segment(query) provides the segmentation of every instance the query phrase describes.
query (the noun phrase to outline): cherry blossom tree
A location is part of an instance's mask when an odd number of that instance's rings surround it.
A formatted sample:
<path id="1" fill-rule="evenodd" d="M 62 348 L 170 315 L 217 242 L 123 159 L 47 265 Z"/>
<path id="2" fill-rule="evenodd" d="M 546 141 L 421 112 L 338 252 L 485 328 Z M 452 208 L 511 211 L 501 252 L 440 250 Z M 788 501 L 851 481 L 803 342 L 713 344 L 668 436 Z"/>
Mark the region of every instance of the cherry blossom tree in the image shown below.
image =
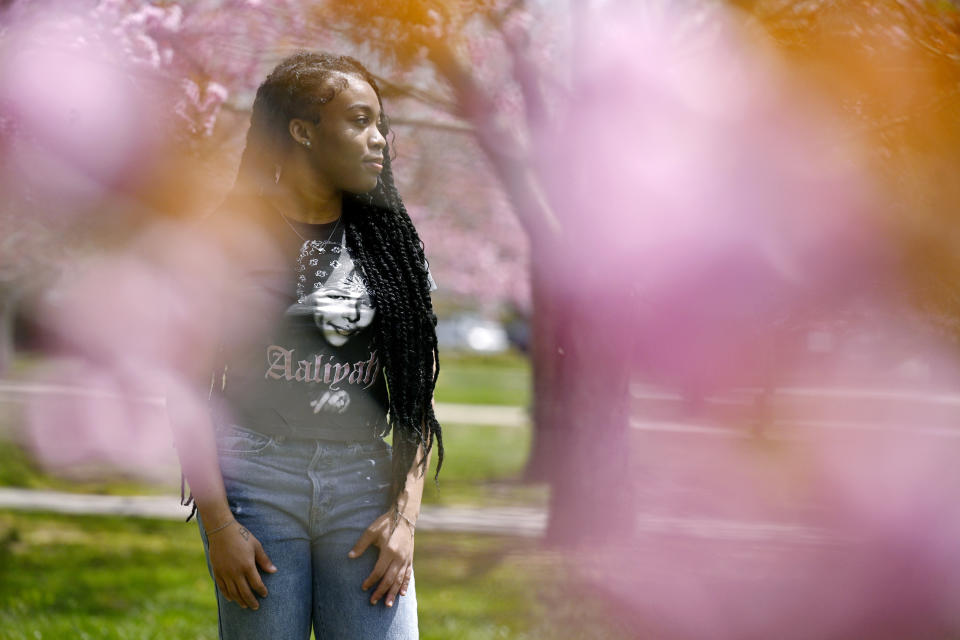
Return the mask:
<path id="1" fill-rule="evenodd" d="M 230 184 L 242 145 L 254 91 L 266 72 L 282 57 L 297 48 L 328 49 L 356 54 L 382 76 L 385 95 L 393 120 L 398 179 L 426 239 L 429 258 L 448 298 L 494 310 L 506 302 L 525 308 L 530 295 L 525 272 L 527 245 L 494 178 L 480 157 L 470 125 L 442 111 L 444 100 L 436 98 L 429 82 L 422 89 L 412 79 L 417 70 L 395 73 L 386 62 L 379 71 L 371 54 L 313 19 L 317 3 L 227 1 L 153 3 L 136 0 L 105 0 L 86 7 L 13 2 L 4 10 L 2 38 L 8 66 L 24 63 L 18 77 L 25 79 L 45 69 L 24 55 L 13 55 L 14 47 L 63 52 L 80 60 L 96 58 L 106 75 L 153 102 L 131 139 L 151 139 L 150 156 L 128 164 L 143 171 L 128 192 L 136 202 L 121 201 L 110 176 L 95 176 L 82 187 L 90 196 L 83 210 L 97 209 L 97 216 L 56 214 L 66 210 L 48 197 L 33 203 L 24 186 L 7 192 L 19 195 L 7 202 L 30 202 L 35 211 L 50 211 L 51 236 L 62 238 L 67 230 L 76 241 L 77 220 L 83 220 L 82 236 L 92 242 L 118 225 L 132 229 L 128 212 L 132 204 L 142 213 L 134 218 L 143 222 L 159 216 L 190 218 L 214 206 Z M 2 113 L 6 130 L 20 132 L 7 138 L 4 178 L 17 183 L 18 172 L 30 164 L 30 152 L 56 157 L 58 140 L 38 142 L 29 136 L 40 124 L 28 117 L 40 96 L 22 89 L 33 82 L 24 79 L 18 87 L 7 81 Z M 28 243 L 19 242 L 4 254 L 4 281 L 11 283 L 5 296 L 4 317 L 12 319 L 23 286 L 11 284 L 38 273 L 36 266 L 23 258 Z M 97 153 L 73 158 L 59 173 L 84 174 Z M 69 187 L 78 180 L 52 174 L 45 176 L 63 192 L 62 201 L 77 202 Z M 7 217 L 12 229 L 29 227 L 31 242 L 44 237 L 25 217 L 13 212 Z M 116 100 L 104 92 L 79 111 L 94 112 L 95 106 Z M 70 75 L 74 65 L 59 64 L 60 75 Z"/>

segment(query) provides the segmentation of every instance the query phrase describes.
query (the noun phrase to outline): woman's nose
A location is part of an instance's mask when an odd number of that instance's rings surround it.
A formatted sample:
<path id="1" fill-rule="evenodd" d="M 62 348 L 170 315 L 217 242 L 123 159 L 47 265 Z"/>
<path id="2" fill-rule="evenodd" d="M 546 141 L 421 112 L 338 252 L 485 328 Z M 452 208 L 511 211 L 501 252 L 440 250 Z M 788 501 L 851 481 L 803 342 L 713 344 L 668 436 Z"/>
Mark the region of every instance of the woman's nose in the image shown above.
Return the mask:
<path id="1" fill-rule="evenodd" d="M 367 145 L 372 149 L 379 151 L 382 151 L 386 145 L 386 141 L 383 135 L 377 126 L 371 127 L 372 132 Z"/>
<path id="2" fill-rule="evenodd" d="M 347 318 L 350 322 L 358 322 L 360 318 L 360 301 L 357 301 L 353 306 L 353 313 L 348 315 Z"/>
<path id="3" fill-rule="evenodd" d="M 351 322 L 360 322 L 360 302 L 358 301 L 352 304 L 346 303 L 347 312 L 343 316 L 346 321 Z"/>

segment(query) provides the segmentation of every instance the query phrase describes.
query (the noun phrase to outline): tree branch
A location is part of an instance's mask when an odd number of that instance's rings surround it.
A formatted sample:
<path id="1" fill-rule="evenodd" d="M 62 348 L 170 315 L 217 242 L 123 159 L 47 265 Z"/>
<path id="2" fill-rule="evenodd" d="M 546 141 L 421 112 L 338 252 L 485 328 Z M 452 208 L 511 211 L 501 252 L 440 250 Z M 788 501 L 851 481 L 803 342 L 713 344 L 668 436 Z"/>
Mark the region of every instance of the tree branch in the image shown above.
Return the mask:
<path id="1" fill-rule="evenodd" d="M 476 135 L 476 131 L 474 127 L 468 124 L 453 122 L 440 122 L 419 118 L 401 118 L 391 117 L 389 121 L 391 126 L 405 126 L 415 128 L 432 129 L 470 135 Z"/>
<path id="2" fill-rule="evenodd" d="M 516 0 L 505 10 L 497 15 L 489 14 L 487 19 L 500 35 L 505 46 L 510 55 L 512 75 L 514 80 L 520 89 L 524 99 L 525 110 L 525 119 L 530 130 L 543 123 L 547 113 L 547 100 L 544 94 L 539 71 L 529 55 L 529 34 L 525 34 L 523 39 L 511 36 L 503 29 L 510 12 L 523 6 L 522 0 Z"/>
<path id="3" fill-rule="evenodd" d="M 459 114 L 474 123 L 477 143 L 490 161 L 506 193 L 510 196 L 518 219 L 530 237 L 536 237 L 544 233 L 556 236 L 561 233 L 562 226 L 531 169 L 526 150 L 519 145 L 515 137 L 498 125 L 495 117 L 496 111 L 492 100 L 480 87 L 473 76 L 446 41 L 436 40 L 429 49 L 429 57 L 438 73 L 452 87 L 457 100 Z"/>
<path id="4" fill-rule="evenodd" d="M 380 87 L 383 94 L 387 96 L 401 96 L 412 99 L 431 107 L 436 108 L 451 114 L 456 112 L 457 106 L 455 102 L 440 95 L 423 88 L 410 85 L 394 83 L 381 76 L 372 74 Z"/>

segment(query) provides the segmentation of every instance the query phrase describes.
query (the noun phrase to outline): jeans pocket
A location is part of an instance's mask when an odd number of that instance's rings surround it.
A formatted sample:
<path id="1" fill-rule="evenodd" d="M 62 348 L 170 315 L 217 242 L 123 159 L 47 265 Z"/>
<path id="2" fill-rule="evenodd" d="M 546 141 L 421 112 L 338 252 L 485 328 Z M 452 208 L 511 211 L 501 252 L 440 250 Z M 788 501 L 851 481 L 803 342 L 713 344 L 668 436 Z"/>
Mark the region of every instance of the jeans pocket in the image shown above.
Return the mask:
<path id="1" fill-rule="evenodd" d="M 267 435 L 235 425 L 217 425 L 215 432 L 216 443 L 218 454 L 235 457 L 246 457 L 255 456 L 266 450 L 273 442 L 273 438 Z"/>

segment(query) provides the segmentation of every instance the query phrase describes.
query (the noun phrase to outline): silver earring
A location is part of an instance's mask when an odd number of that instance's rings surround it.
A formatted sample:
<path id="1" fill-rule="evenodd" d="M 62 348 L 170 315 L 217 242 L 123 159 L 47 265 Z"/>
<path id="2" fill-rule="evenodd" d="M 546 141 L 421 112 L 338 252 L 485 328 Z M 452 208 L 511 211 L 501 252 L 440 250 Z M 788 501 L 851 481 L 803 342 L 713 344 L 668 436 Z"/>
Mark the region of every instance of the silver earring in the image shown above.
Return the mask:
<path id="1" fill-rule="evenodd" d="M 309 140 L 305 140 L 303 143 L 305 147 L 309 148 L 311 147 L 311 143 Z"/>

